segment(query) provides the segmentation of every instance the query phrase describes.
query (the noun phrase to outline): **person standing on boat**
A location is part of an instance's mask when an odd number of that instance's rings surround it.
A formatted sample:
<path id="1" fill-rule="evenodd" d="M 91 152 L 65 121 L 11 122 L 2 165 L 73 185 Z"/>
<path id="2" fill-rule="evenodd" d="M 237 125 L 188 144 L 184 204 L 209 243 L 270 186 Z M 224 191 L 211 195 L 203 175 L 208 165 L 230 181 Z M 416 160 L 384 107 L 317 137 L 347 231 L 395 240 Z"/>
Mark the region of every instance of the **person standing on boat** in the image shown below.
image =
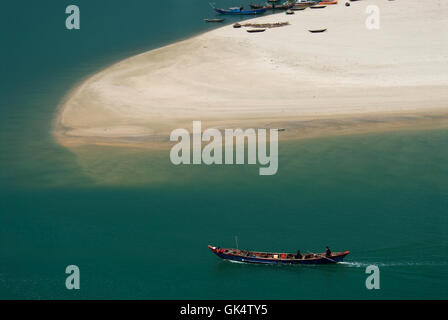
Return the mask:
<path id="1" fill-rule="evenodd" d="M 331 252 L 331 251 L 328 246 L 326 246 L 326 250 L 325 255 L 328 257 L 330 257 L 332 253 Z"/>
<path id="2" fill-rule="evenodd" d="M 297 259 L 302 259 L 302 255 L 300 251 L 301 250 L 297 250 L 297 253 L 295 257 Z"/>

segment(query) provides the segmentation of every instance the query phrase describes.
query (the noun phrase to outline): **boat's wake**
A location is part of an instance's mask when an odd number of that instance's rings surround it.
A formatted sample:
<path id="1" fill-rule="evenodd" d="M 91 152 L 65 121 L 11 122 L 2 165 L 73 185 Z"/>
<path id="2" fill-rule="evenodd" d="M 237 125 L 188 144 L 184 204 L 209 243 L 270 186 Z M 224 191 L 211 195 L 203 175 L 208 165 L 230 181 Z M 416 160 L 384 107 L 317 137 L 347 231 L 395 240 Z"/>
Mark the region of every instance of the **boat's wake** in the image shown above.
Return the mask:
<path id="1" fill-rule="evenodd" d="M 381 262 L 356 262 L 352 261 L 350 262 L 341 262 L 337 263 L 340 265 L 344 265 L 349 267 L 362 268 L 366 268 L 367 266 L 374 265 L 380 267 L 403 267 L 424 266 L 443 266 L 448 264 L 448 263 L 438 262 L 391 262 L 387 263 Z"/>
<path id="2" fill-rule="evenodd" d="M 435 266 L 433 267 L 447 266 L 448 262 L 429 262 L 431 261 L 423 262 L 377 262 L 371 261 L 373 262 L 348 261 L 350 262 L 339 262 L 335 264 L 354 268 L 365 268 L 371 265 L 374 265 L 382 268 L 387 267 L 404 267 L 425 266 Z M 289 264 L 280 265 L 262 264 L 256 264 L 243 261 L 225 260 L 228 262 L 237 264 L 254 265 L 269 265 L 279 267 L 292 266 Z M 305 267 L 313 267 L 318 265 L 310 264 L 308 265 L 299 265 Z"/>
<path id="3" fill-rule="evenodd" d="M 249 263 L 241 261 L 230 260 L 226 260 L 226 262 L 234 263 L 239 264 L 251 264 L 253 263 Z"/>

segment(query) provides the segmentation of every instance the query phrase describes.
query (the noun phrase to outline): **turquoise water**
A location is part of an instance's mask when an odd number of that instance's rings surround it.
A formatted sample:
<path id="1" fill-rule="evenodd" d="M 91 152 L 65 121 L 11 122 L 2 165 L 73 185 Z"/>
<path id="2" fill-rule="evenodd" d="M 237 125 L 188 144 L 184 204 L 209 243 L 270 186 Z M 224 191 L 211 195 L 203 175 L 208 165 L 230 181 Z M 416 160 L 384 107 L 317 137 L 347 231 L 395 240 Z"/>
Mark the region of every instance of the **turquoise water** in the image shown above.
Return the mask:
<path id="1" fill-rule="evenodd" d="M 173 167 L 168 160 L 168 151 L 153 152 L 105 147 L 89 147 L 75 154 L 55 143 L 51 134 L 53 118 L 61 99 L 82 79 L 118 60 L 216 27 L 203 23 L 202 18 L 214 16 L 206 1 L 165 1 L 158 4 L 147 1 L 96 1 L 76 1 L 81 10 L 81 31 L 65 31 L 65 4 L 58 1 L 43 1 L 39 3 L 11 2 L 4 5 L 0 22 L 1 51 L 0 108 L 0 298 L 43 299 L 57 298 L 154 299 L 188 298 L 357 299 L 447 298 L 448 239 L 447 235 L 448 183 L 448 130 L 409 131 L 327 138 L 281 143 L 278 175 L 260 178 L 257 166 L 209 167 Z M 351 250 L 345 264 L 329 266 L 284 267 L 235 264 L 221 261 L 207 250 L 207 244 L 234 246 L 234 235 L 239 237 L 239 247 L 258 250 L 321 251 L 327 244 L 334 250 Z M 75 264 L 81 268 L 81 291 L 65 290 L 65 266 Z M 379 265 L 381 274 L 381 290 L 370 291 L 365 288 L 365 267 L 371 264 Z M 216 3 L 222 7 L 243 3 L 224 0 Z"/>

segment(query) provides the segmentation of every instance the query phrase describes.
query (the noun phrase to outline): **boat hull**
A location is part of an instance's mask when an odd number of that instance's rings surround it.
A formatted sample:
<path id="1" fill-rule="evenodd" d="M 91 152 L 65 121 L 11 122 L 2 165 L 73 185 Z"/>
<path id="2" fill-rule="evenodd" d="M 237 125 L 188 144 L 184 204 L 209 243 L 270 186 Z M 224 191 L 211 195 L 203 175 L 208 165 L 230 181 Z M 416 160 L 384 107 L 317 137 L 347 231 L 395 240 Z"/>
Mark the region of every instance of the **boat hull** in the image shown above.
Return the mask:
<path id="1" fill-rule="evenodd" d="M 261 14 L 265 13 L 267 9 L 265 8 L 249 10 L 234 11 L 222 9 L 214 8 L 215 11 L 220 14 L 231 15 L 254 15 Z"/>
<path id="2" fill-rule="evenodd" d="M 290 3 L 292 4 L 276 5 L 268 5 L 264 6 L 260 5 L 251 5 L 249 6 L 253 9 L 262 9 L 264 8 L 268 10 L 287 10 L 292 8 L 293 6 L 294 8 L 294 3 Z"/>
<path id="3" fill-rule="evenodd" d="M 322 255 L 318 255 L 315 257 L 307 259 L 298 259 L 276 258 L 262 258 L 251 255 L 235 254 L 226 252 L 227 249 L 222 249 L 211 246 L 208 248 L 219 257 L 222 259 L 234 262 L 246 263 L 261 264 L 288 265 L 293 265 L 302 264 L 306 265 L 329 264 L 333 264 L 344 261 L 345 256 L 349 254 L 349 251 L 335 253 L 329 257 L 325 257 Z"/>
<path id="4" fill-rule="evenodd" d="M 338 4 L 338 1 L 321 1 L 317 3 L 320 5 L 334 5 Z"/>

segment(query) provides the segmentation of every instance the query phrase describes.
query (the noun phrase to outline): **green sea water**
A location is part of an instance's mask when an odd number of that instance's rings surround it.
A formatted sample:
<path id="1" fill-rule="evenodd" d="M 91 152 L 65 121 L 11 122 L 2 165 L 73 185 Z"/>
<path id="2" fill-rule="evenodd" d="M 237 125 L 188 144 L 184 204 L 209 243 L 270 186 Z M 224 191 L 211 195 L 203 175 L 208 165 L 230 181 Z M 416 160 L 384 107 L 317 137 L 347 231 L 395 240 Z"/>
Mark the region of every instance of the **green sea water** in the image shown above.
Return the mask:
<path id="1" fill-rule="evenodd" d="M 258 176 L 258 166 L 175 166 L 170 163 L 168 151 L 151 152 L 129 148 L 85 147 L 74 153 L 58 145 L 52 135 L 52 125 L 59 104 L 73 87 L 88 76 L 119 60 L 217 27 L 203 23 L 203 18 L 216 16 L 205 1 L 130 1 L 102 0 L 69 2 L 48 1 L 10 1 L 4 4 L 0 14 L 0 184 L 0 298 L 5 299 L 218 299 L 222 298 L 239 299 L 446 299 L 448 282 L 448 130 L 405 131 L 313 139 L 280 143 L 278 175 Z M 334 250 L 351 250 L 344 264 L 324 266 L 267 266 L 234 264 L 220 260 L 207 250 L 208 243 L 232 248 L 237 234 L 240 248 L 280 251 L 322 251 L 327 244 Z M 65 6 L 76 3 L 81 8 L 81 31 L 65 30 Z M 81 290 L 70 291 L 65 288 L 65 267 L 72 264 L 79 266 L 81 273 Z M 365 268 L 372 263 L 380 268 L 381 290 L 367 290 Z M 226 7 L 250 2 L 221 0 L 216 5 Z"/>

